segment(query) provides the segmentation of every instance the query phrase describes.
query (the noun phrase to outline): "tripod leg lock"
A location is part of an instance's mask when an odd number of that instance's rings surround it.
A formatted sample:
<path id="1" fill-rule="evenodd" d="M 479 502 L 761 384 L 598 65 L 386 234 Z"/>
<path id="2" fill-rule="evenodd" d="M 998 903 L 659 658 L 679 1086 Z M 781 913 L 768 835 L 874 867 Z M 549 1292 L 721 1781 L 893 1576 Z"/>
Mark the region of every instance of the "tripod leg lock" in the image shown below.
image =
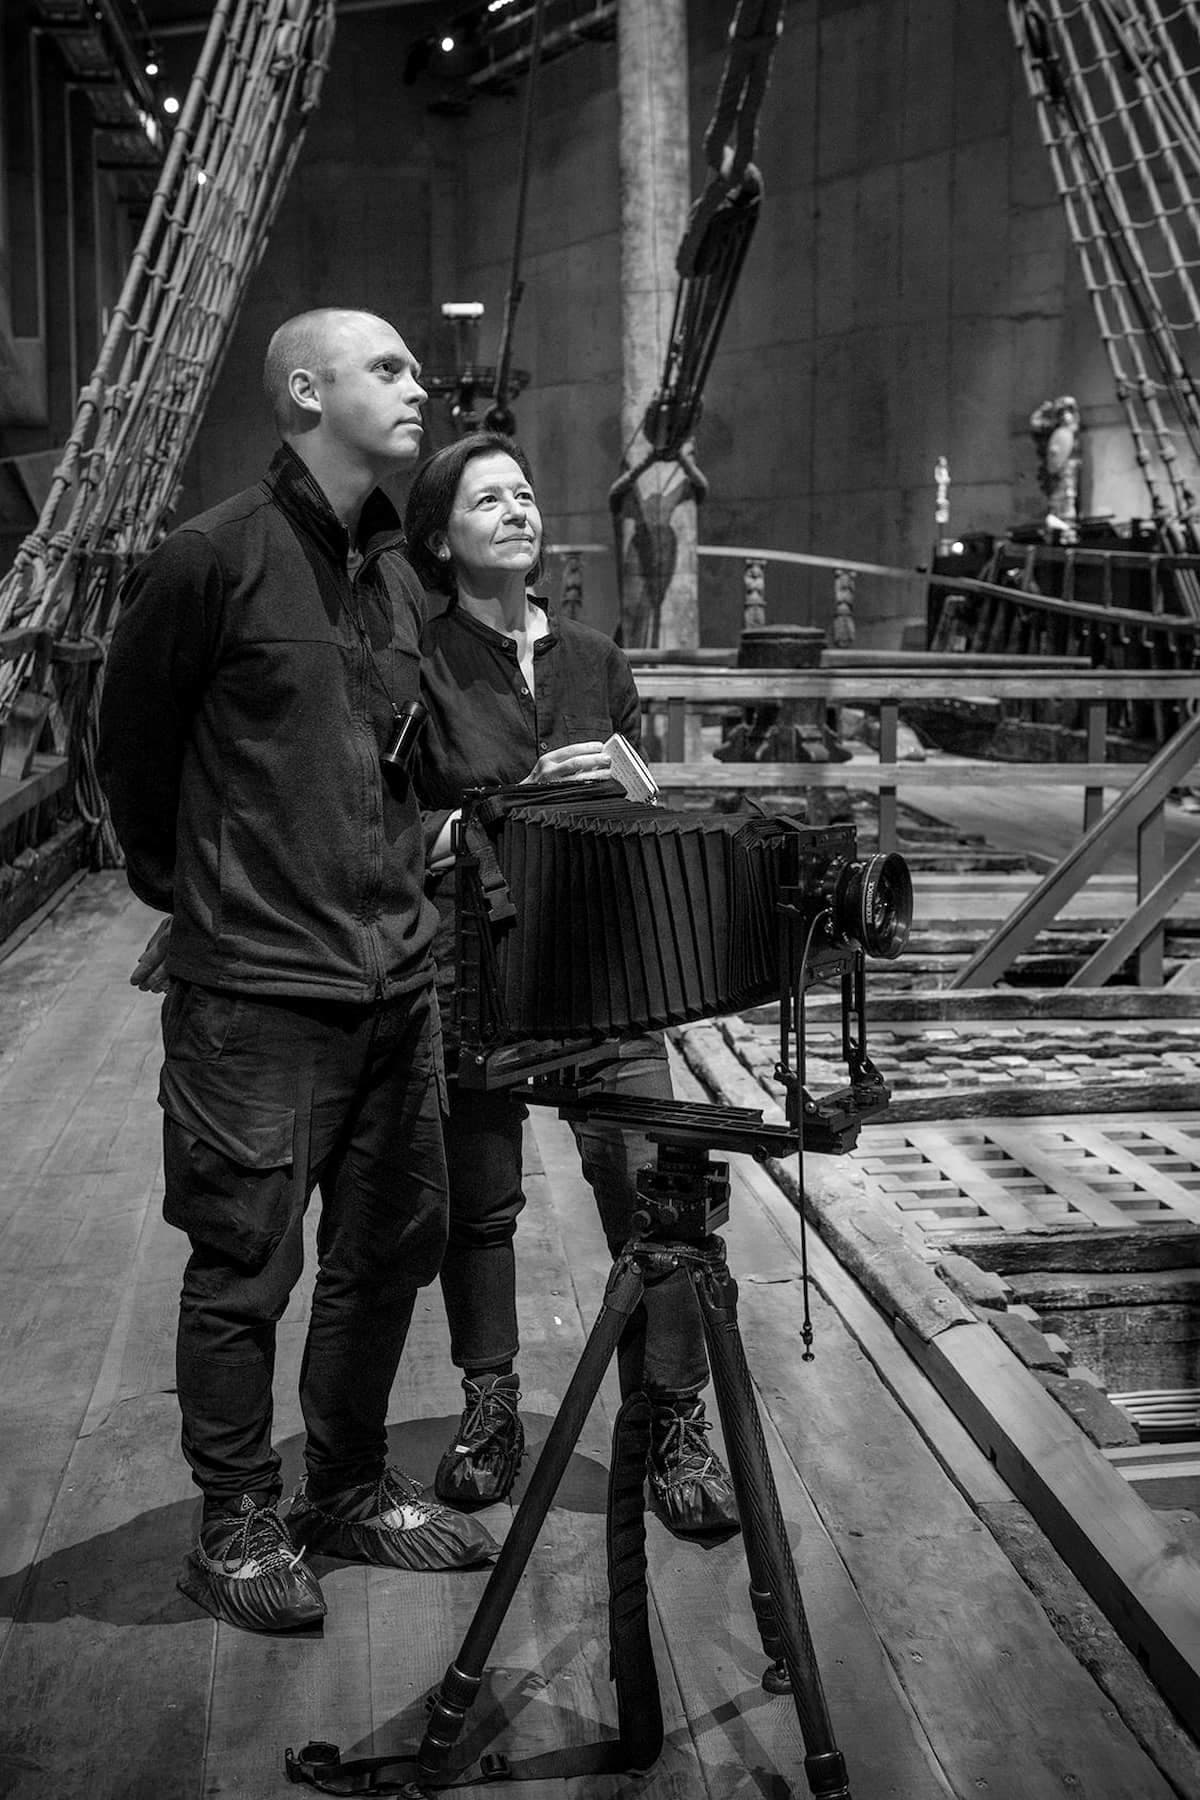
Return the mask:
<path id="1" fill-rule="evenodd" d="M 835 1749 L 823 1753 L 806 1756 L 804 1767 L 814 1800 L 851 1800 L 845 1761 L 840 1751 Z"/>
<path id="2" fill-rule="evenodd" d="M 462 1730 L 467 1712 L 475 1700 L 481 1684 L 481 1676 L 469 1676 L 453 1663 L 448 1668 L 430 1707 L 430 1718 L 420 1748 L 417 1764 L 418 1776 L 425 1778 L 435 1777 L 443 1771 Z"/>

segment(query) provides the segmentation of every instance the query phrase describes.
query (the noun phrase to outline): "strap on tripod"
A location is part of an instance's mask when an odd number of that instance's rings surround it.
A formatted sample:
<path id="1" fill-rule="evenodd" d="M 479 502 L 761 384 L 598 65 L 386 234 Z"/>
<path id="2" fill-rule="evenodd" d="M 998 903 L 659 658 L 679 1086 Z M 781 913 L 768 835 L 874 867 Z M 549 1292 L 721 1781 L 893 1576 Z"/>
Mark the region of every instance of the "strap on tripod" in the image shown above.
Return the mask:
<path id="1" fill-rule="evenodd" d="M 662 1709 L 649 1629 L 644 1505 L 651 1412 L 647 1397 L 639 1392 L 626 1399 L 619 1410 L 614 1429 L 607 1511 L 607 1540 L 610 1605 L 610 1676 L 616 1688 L 621 1755 L 626 1769 L 644 1769 L 652 1765 L 661 1753 L 664 1737 Z"/>

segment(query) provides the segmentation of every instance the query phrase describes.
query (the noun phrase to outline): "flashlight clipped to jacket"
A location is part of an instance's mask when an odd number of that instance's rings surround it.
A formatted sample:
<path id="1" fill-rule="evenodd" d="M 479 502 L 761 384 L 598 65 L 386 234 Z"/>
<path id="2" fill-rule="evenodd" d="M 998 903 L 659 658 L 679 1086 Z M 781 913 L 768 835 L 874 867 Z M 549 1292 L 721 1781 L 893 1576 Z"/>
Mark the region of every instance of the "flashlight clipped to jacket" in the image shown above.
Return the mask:
<path id="1" fill-rule="evenodd" d="M 427 716 L 427 707 L 418 699 L 412 699 L 402 708 L 394 709 L 394 729 L 387 748 L 381 754 L 381 760 L 385 768 L 396 771 L 400 775 L 405 776 L 409 774 L 412 759 L 420 733 Z"/>

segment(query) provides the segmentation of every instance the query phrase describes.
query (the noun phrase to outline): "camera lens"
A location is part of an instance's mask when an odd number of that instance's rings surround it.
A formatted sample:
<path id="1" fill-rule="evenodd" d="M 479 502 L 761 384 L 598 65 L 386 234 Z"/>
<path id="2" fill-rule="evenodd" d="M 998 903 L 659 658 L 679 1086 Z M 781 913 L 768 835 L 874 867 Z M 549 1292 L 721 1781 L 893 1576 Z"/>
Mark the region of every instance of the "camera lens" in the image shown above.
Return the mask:
<path id="1" fill-rule="evenodd" d="M 861 946 L 869 955 L 889 960 L 900 956 L 908 939 L 912 919 L 913 895 L 911 876 L 905 859 L 895 852 L 844 865 L 838 876 L 832 910 L 834 936 Z"/>

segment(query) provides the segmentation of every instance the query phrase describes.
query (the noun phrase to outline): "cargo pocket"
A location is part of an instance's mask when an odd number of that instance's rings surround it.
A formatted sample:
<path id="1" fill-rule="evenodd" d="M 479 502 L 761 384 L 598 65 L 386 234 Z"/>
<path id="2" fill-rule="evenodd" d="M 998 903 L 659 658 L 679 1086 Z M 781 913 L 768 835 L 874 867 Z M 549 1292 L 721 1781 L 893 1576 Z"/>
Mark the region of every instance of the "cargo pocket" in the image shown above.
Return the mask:
<path id="1" fill-rule="evenodd" d="M 219 1061 L 167 1063 L 161 1076 L 159 1098 L 164 1111 L 164 1219 L 196 1241 L 252 1271 L 262 1268 L 281 1239 L 294 1213 L 303 1210 L 307 1169 L 296 1170 L 297 1106 L 247 1090 L 245 1079 Z"/>

